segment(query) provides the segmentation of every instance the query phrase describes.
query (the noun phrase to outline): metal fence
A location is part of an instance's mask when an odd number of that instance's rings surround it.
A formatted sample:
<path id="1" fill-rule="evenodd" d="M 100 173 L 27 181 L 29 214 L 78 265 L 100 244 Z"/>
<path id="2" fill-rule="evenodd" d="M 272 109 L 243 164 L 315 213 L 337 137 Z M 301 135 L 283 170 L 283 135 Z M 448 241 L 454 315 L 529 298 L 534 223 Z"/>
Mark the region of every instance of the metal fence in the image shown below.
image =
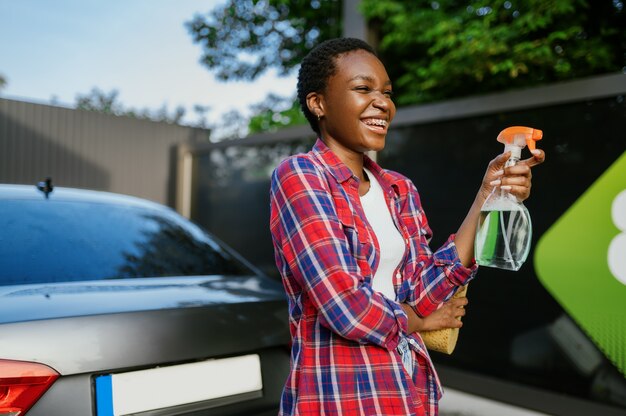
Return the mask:
<path id="1" fill-rule="evenodd" d="M 49 176 L 57 186 L 84 188 L 122 193 L 145 198 L 171 206 L 175 205 L 177 182 L 176 151 L 178 144 L 208 139 L 208 131 L 164 123 L 116 116 L 92 112 L 6 99 L 0 99 L 0 183 L 34 184 Z"/>

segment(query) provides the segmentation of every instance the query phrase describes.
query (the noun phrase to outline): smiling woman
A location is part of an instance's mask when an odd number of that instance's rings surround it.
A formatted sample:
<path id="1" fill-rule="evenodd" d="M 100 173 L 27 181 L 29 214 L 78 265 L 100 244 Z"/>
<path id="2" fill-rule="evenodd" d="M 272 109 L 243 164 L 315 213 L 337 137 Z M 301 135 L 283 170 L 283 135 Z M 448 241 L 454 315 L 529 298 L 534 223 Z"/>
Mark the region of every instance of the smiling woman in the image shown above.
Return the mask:
<path id="1" fill-rule="evenodd" d="M 324 141 L 334 152 L 348 157 L 352 153 L 360 154 L 368 150 L 378 151 L 383 149 L 388 125 L 395 115 L 396 109 L 391 97 L 391 82 L 382 63 L 369 51 L 359 50 L 342 56 L 336 63 L 336 73 L 329 78 L 325 93 L 311 92 L 306 95 L 307 107 L 318 116 L 320 129 L 325 131 Z M 348 137 L 349 141 L 344 142 L 343 139 Z"/>
<path id="2" fill-rule="evenodd" d="M 474 278 L 477 267 L 473 259 L 473 243 L 480 207 L 496 183 L 510 186 L 512 193 L 522 200 L 530 196 L 530 167 L 543 162 L 543 151 L 513 168 L 503 169 L 509 154 L 500 155 L 490 162 L 474 202 L 456 234 L 451 235 L 441 248 L 433 252 L 429 246 L 431 234 L 415 185 L 404 176 L 381 168 L 364 153 L 383 150 L 387 132 L 396 110 L 392 98 L 392 84 L 385 68 L 370 46 L 361 40 L 342 38 L 323 42 L 304 58 L 298 75 L 298 96 L 302 109 L 318 139 L 311 152 L 286 158 L 276 169 L 272 177 L 270 200 L 271 212 L 270 225 L 276 261 L 290 304 L 290 327 L 292 339 L 291 370 L 283 391 L 281 410 L 282 415 L 357 414 L 436 415 L 441 394 L 438 378 L 419 331 L 462 326 L 457 318 L 465 314 L 466 298 L 448 300 L 461 287 Z"/>

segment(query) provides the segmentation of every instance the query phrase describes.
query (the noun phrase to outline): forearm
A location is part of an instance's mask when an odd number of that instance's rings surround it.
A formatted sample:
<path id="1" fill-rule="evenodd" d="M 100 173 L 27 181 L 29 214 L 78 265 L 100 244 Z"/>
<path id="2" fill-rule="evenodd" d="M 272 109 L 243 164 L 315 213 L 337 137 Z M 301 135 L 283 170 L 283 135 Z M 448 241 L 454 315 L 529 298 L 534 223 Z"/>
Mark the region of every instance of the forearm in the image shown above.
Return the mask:
<path id="1" fill-rule="evenodd" d="M 406 311 L 398 307 L 397 303 L 389 300 L 379 293 L 372 293 L 371 289 L 362 286 L 352 291 L 344 293 L 340 296 L 336 296 L 324 302 L 313 301 L 314 306 L 319 309 L 319 323 L 345 338 L 362 343 L 371 343 L 389 349 L 395 348 L 401 334 L 408 333 Z M 309 291 L 312 300 L 314 297 L 321 299 L 315 291 Z"/>
<path id="2" fill-rule="evenodd" d="M 474 240 L 480 215 L 480 211 L 485 199 L 479 191 L 467 214 L 456 234 L 455 239 L 455 244 L 460 261 L 465 267 L 469 267 L 471 265 L 474 258 Z"/>
<path id="3" fill-rule="evenodd" d="M 408 321 L 408 326 L 407 333 L 411 333 L 420 331 L 423 326 L 423 318 L 419 317 L 413 308 L 409 305 L 405 303 L 400 304 L 400 305 L 406 314 Z"/>
<path id="4" fill-rule="evenodd" d="M 408 268 L 406 279 L 399 291 L 399 299 L 413 307 L 420 317 L 427 317 L 443 303 L 448 300 L 459 287 L 465 285 L 474 277 L 477 268 L 476 264 L 471 261 L 473 256 L 473 241 L 466 242 L 470 231 L 467 225 L 470 219 L 467 219 L 464 233 L 461 237 L 461 247 L 464 251 L 467 258 L 468 266 L 464 265 L 459 256 L 455 242 L 457 235 L 451 235 L 445 243 L 435 252 L 431 251 L 427 240 L 424 236 L 420 236 L 420 242 L 418 246 L 418 259 L 417 267 L 413 270 Z M 469 240 L 474 240 L 472 235 Z M 470 213 L 467 218 L 471 218 Z"/>

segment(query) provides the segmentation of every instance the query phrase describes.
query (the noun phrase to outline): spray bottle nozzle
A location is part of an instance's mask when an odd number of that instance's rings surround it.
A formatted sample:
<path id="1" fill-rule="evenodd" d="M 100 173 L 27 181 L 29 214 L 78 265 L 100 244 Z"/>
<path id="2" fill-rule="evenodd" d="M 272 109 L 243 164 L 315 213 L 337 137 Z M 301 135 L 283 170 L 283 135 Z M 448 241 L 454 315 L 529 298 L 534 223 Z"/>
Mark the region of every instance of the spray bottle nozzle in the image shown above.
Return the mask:
<path id="1" fill-rule="evenodd" d="M 498 141 L 505 144 L 519 146 L 521 149 L 526 144 L 531 151 L 536 149 L 535 142 L 542 139 L 543 134 L 541 130 L 528 127 L 518 126 L 512 126 L 501 131 L 497 138 Z"/>

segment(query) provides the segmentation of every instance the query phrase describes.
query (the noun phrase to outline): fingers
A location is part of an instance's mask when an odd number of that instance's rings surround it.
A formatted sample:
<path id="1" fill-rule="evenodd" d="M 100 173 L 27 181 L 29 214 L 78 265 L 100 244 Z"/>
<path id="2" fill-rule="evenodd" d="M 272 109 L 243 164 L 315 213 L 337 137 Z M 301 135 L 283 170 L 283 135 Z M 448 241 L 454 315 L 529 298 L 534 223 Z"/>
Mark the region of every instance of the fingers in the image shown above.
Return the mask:
<path id="1" fill-rule="evenodd" d="M 536 149 L 530 152 L 534 155 L 532 157 L 518 162 L 518 165 L 526 165 L 530 167 L 533 167 L 537 165 L 542 164 L 545 160 L 545 152 L 540 149 Z"/>
<path id="2" fill-rule="evenodd" d="M 489 169 L 492 171 L 499 171 L 503 169 L 507 160 L 509 159 L 511 155 L 511 154 L 510 150 L 497 156 L 489 163 Z"/>
<path id="3" fill-rule="evenodd" d="M 523 167 L 522 166 L 530 168 L 541 164 L 545 162 L 545 152 L 541 149 L 536 149 L 531 151 L 532 155 L 530 158 L 525 159 L 521 160 L 514 166 L 506 169 L 507 173 L 511 168 Z M 505 164 L 511 156 L 511 151 L 499 155 L 490 162 L 489 166 L 491 170 L 496 171 L 503 169 Z"/>
<path id="4" fill-rule="evenodd" d="M 448 319 L 443 326 L 443 328 L 461 328 L 463 325 L 462 321 L 461 321 L 457 319 Z"/>
<path id="5" fill-rule="evenodd" d="M 509 190 L 514 187 L 522 188 L 526 188 L 530 189 L 532 183 L 530 175 L 528 176 L 518 176 L 520 175 L 512 176 L 508 175 L 502 177 L 497 185 L 501 186 L 505 189 Z"/>
<path id="6" fill-rule="evenodd" d="M 530 164 L 523 164 L 520 162 L 513 166 L 508 167 L 504 169 L 504 176 L 517 176 L 532 177 L 532 172 Z"/>
<path id="7" fill-rule="evenodd" d="M 513 195 L 518 198 L 518 200 L 523 201 L 529 197 L 532 184 L 532 175 L 531 168 L 528 164 L 518 165 L 512 166 L 504 169 L 504 175 L 500 177 L 496 186 L 499 186 Z"/>
<path id="8" fill-rule="evenodd" d="M 465 316 L 466 311 L 465 308 L 468 303 L 468 299 L 465 297 L 460 298 L 453 298 L 446 302 L 439 308 L 423 319 L 422 325 L 420 330 L 424 331 L 428 331 L 449 328 L 458 328 L 462 327 L 461 317 Z"/>
<path id="9" fill-rule="evenodd" d="M 464 307 L 452 307 L 452 305 L 447 305 L 444 309 L 440 317 L 438 325 L 441 328 L 461 328 L 462 324 L 461 318 L 465 315 L 465 311 Z"/>
<path id="10" fill-rule="evenodd" d="M 464 316 L 465 316 L 466 312 L 465 308 L 468 303 L 468 298 L 464 297 L 460 298 L 454 298 L 450 300 L 443 305 L 446 310 L 446 317 L 452 319 L 459 319 Z"/>
<path id="11" fill-rule="evenodd" d="M 449 305 L 455 308 L 465 307 L 469 302 L 467 297 L 460 297 L 458 298 L 453 298 L 446 302 L 446 305 Z"/>

